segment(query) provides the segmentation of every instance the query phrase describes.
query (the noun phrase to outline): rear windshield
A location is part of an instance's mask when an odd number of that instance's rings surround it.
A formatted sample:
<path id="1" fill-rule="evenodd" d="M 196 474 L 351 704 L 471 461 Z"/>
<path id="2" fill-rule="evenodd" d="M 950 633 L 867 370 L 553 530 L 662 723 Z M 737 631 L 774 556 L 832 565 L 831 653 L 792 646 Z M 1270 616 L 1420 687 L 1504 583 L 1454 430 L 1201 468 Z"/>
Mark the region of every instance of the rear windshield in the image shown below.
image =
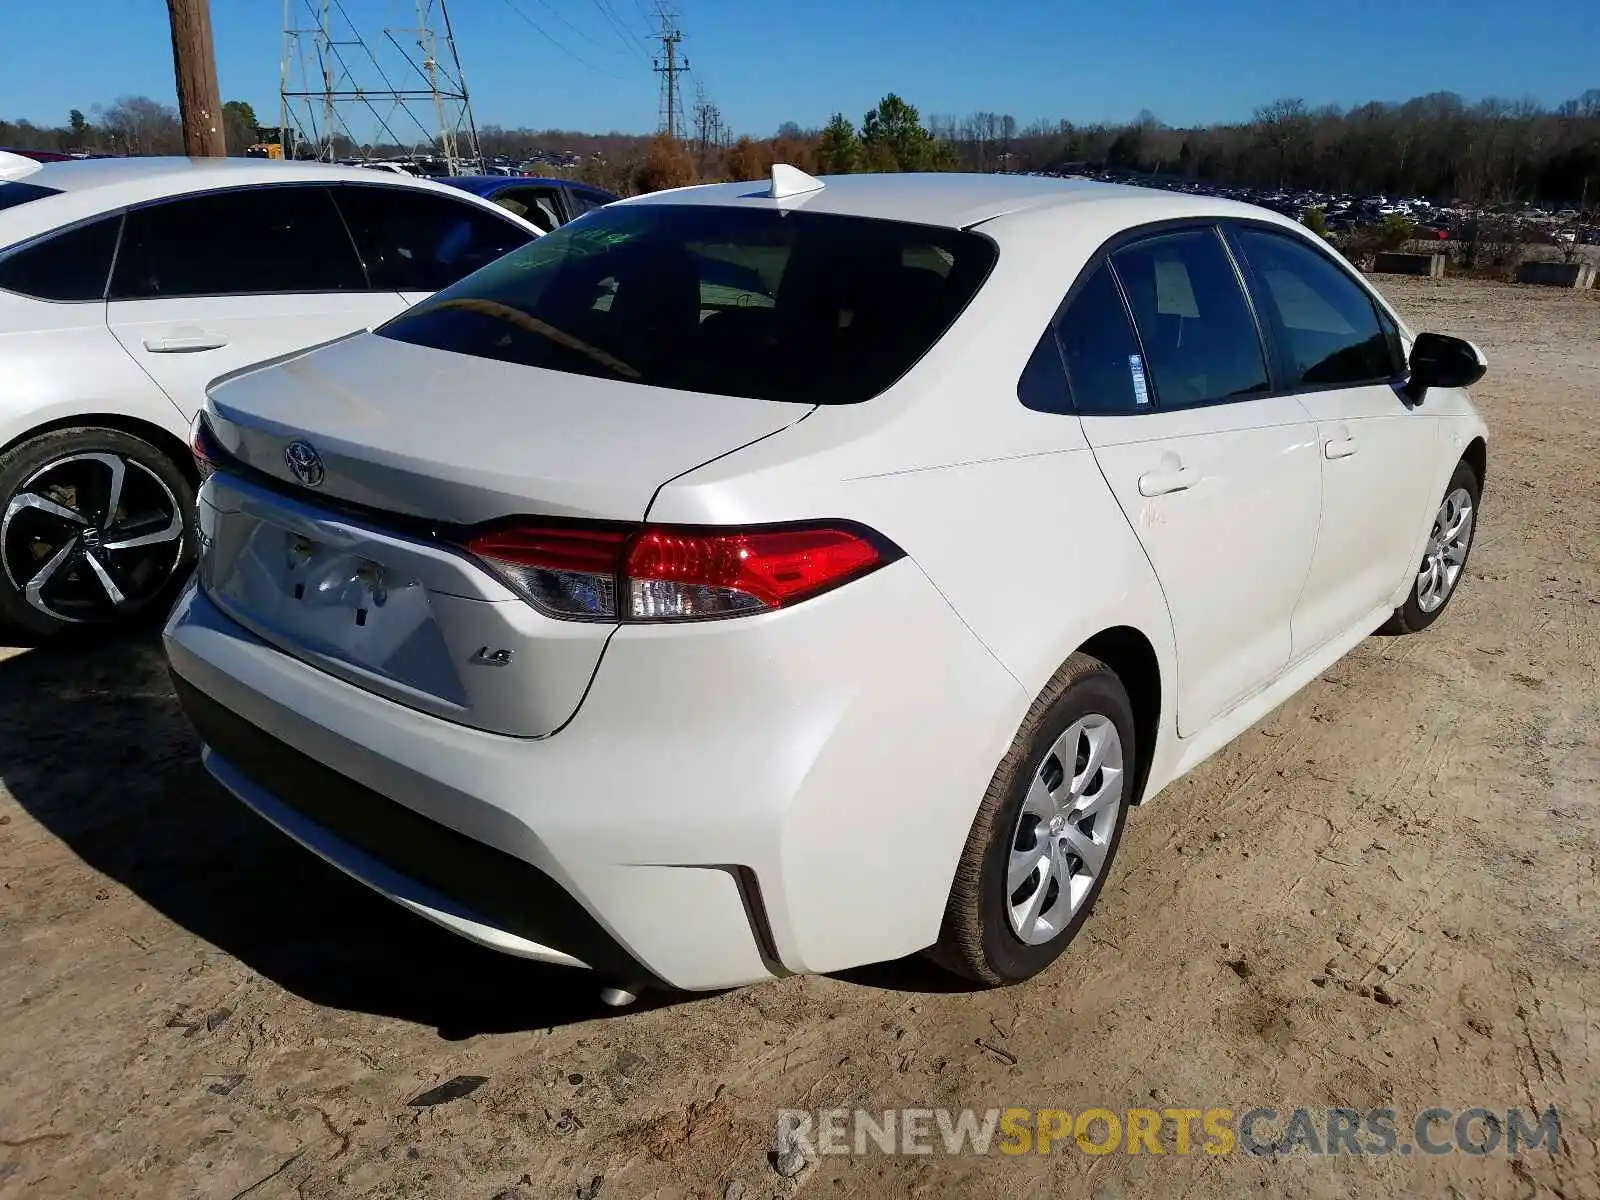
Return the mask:
<path id="1" fill-rule="evenodd" d="M 59 194 L 59 190 L 38 185 L 15 181 L 11 182 L 0 182 L 0 211 L 51 195 Z"/>
<path id="2" fill-rule="evenodd" d="M 841 215 L 697 205 L 645 204 L 603 208 L 526 245 L 392 320 L 376 332 L 391 339 L 491 359 L 682 390 L 811 403 L 852 403 L 870 398 L 893 383 L 930 349 L 973 297 L 992 267 L 997 250 L 986 237 L 958 230 Z"/>

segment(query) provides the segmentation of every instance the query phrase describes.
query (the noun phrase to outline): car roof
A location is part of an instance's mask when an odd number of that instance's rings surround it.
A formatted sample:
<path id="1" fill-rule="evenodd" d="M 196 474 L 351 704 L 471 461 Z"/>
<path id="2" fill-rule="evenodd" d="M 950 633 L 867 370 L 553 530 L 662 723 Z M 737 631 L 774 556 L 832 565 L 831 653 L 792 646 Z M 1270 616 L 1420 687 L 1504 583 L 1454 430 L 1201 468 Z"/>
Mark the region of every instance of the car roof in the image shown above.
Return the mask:
<path id="1" fill-rule="evenodd" d="M 158 193 L 169 189 L 159 186 L 170 181 L 173 191 L 201 190 L 205 188 L 247 185 L 254 183 L 341 179 L 371 182 L 376 173 L 361 167 L 347 167 L 323 163 L 257 158 L 197 158 L 156 156 L 90 159 L 43 163 L 40 169 L 26 176 L 27 182 L 65 192 L 78 192 L 132 183 L 149 183 Z"/>
<path id="2" fill-rule="evenodd" d="M 15 180 L 55 193 L 0 212 L 0 246 L 6 246 L 71 223 L 117 209 L 154 200 L 217 189 L 292 183 L 348 183 L 427 190 L 460 196 L 458 189 L 446 189 L 437 181 L 354 166 L 254 158 L 130 157 L 43 163 Z M 520 217 L 495 209 L 502 216 L 527 225 Z M 487 204 L 480 196 L 473 203 Z"/>
<path id="3" fill-rule="evenodd" d="M 517 176 L 487 175 L 471 175 L 445 178 L 440 181 L 479 194 L 483 194 L 511 186 L 540 185 L 561 187 L 570 185 L 569 181 L 554 178 Z"/>
<path id="4" fill-rule="evenodd" d="M 475 175 L 440 178 L 440 182 L 483 196 L 487 196 L 510 187 L 537 186 L 564 187 L 577 192 L 609 196 L 613 194 L 577 181 L 551 177 Z"/>
<path id="5" fill-rule="evenodd" d="M 1123 202 L 1138 208 L 1141 222 L 1169 216 L 1238 215 L 1260 217 L 1265 210 L 1238 202 L 1128 185 L 1030 175 L 940 173 L 900 173 L 821 176 L 822 188 L 777 200 L 770 198 L 768 181 L 695 186 L 633 197 L 621 203 L 769 207 L 887 219 L 954 228 L 968 228 L 994 218 L 1023 211 Z"/>

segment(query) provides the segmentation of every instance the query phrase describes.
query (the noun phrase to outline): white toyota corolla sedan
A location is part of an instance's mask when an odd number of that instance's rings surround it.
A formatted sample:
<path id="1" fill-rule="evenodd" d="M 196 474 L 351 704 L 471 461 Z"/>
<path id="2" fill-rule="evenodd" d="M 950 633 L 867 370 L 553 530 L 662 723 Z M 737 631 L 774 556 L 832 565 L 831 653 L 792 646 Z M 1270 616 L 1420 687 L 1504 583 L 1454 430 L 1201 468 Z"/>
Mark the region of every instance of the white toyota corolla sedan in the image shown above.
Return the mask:
<path id="1" fill-rule="evenodd" d="M 38 638 L 90 626 L 118 626 L 166 615 L 193 559 L 188 524 L 195 482 L 186 436 L 209 381 L 230 370 L 381 323 L 416 301 L 536 237 L 540 230 L 502 208 L 453 187 L 351 167 L 246 159 L 139 158 L 39 163 L 0 151 L 0 640 L 15 626 Z"/>
<path id="2" fill-rule="evenodd" d="M 586 215 L 371 331 L 218 380 L 199 421 L 201 564 L 165 632 L 170 661 L 212 774 L 251 808 L 322 857 L 410 909 L 491 948 L 602 972 L 618 1001 L 643 984 L 702 990 L 895 958 L 921 950 L 983 985 L 1021 981 L 1048 966 L 1078 932 L 1108 875 L 1128 812 L 1228 742 L 1376 630 L 1421 631 L 1450 603 L 1472 544 L 1486 462 L 1485 427 L 1463 392 L 1486 368 L 1470 342 L 1411 331 L 1349 265 L 1294 223 L 1238 203 L 1123 187 L 1008 176 L 850 176 L 817 181 L 781 166 L 770 183 L 715 185 L 645 196 Z"/>

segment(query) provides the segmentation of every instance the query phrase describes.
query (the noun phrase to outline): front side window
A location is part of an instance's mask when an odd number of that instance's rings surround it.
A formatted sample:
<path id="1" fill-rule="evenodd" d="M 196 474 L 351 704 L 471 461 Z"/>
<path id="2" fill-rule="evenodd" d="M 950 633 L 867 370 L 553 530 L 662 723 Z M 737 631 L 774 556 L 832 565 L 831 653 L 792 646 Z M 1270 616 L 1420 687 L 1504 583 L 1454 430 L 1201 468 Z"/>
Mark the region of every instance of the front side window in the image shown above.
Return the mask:
<path id="1" fill-rule="evenodd" d="M 202 194 L 149 205 L 127 212 L 111 286 L 111 299 L 134 300 L 192 296 L 353 291 L 366 287 L 360 264 L 324 186 L 266 187 Z"/>
<path id="2" fill-rule="evenodd" d="M 994 243 L 977 233 L 862 217 L 704 205 L 637 204 L 606 207 L 543 237 L 380 327 L 381 336 L 463 354 L 674 389 L 806 403 L 851 403 L 869 399 L 898 379 L 935 344 L 980 288 L 996 258 Z"/>
<path id="3" fill-rule="evenodd" d="M 1169 409 L 1245 398 L 1269 390 L 1268 374 L 1256 325 L 1236 272 L 1215 229 L 1205 228 L 1159 235 L 1133 244 L 1113 254 L 1114 267 L 1129 301 L 1160 406 Z"/>
<path id="4" fill-rule="evenodd" d="M 1287 386 L 1337 386 L 1382 381 L 1396 374 L 1390 333 L 1380 324 L 1374 303 L 1365 290 L 1322 254 L 1288 236 L 1252 228 L 1240 228 L 1235 233 L 1262 295 L 1266 318 L 1273 322 L 1284 354 Z"/>
<path id="5" fill-rule="evenodd" d="M 447 287 L 505 254 L 528 243 L 535 236 L 523 228 L 467 200 L 411 188 L 350 185 L 335 188 L 336 200 L 359 250 L 374 288 L 430 292 Z"/>
<path id="6" fill-rule="evenodd" d="M 104 298 L 122 217 L 117 215 L 73 228 L 0 258 L 0 289 L 40 299 L 56 301 L 98 301 Z"/>

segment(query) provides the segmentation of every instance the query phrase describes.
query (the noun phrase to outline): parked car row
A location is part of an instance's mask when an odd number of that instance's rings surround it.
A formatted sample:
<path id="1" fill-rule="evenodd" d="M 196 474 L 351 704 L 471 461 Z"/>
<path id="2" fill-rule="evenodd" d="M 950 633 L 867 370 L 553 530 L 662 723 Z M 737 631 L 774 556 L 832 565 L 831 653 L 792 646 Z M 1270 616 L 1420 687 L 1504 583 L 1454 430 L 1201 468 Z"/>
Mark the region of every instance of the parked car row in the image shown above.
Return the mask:
<path id="1" fill-rule="evenodd" d="M 778 166 L 765 190 L 746 183 L 674 190 L 608 205 L 540 237 L 523 219 L 459 188 L 322 173 L 256 178 L 218 167 L 213 188 L 129 167 L 62 178 L 39 171 L 0 186 L 0 354 L 21 411 L 69 414 L 0 451 L 9 610 L 43 630 L 163 604 L 178 589 L 163 639 L 177 690 L 219 783 L 311 852 L 420 916 L 504 953 L 596 970 L 620 1004 L 646 986 L 712 989 L 927 952 L 977 985 L 1014 984 L 1049 967 L 1078 933 L 1108 877 L 1131 806 L 1157 795 L 1379 628 L 1415 634 L 1440 618 L 1465 574 L 1487 469 L 1486 429 L 1465 394 L 1487 365 L 1471 342 L 1409 330 L 1362 276 L 1293 220 L 1226 200 L 1015 176 L 855 175 L 824 181 Z M 163 373 L 307 311 L 334 312 L 350 333 L 268 355 L 262 339 L 233 370 Z M 174 422 L 205 392 L 189 437 L 200 488 L 170 452 Z M 97 387 L 163 416 L 85 412 Z M 404 310 L 377 324 L 327 298 Z M 180 580 L 192 535 L 199 569 Z"/>
<path id="2" fill-rule="evenodd" d="M 1219 184 L 1204 180 L 1164 175 L 1156 176 L 1122 170 L 1081 166 L 1071 172 L 1072 177 L 1133 184 L 1194 195 L 1214 196 L 1254 204 L 1301 221 L 1312 208 L 1321 210 L 1327 229 L 1338 234 L 1380 224 L 1388 217 L 1400 216 L 1416 223 L 1419 238 L 1430 240 L 1460 240 L 1480 236 L 1485 240 L 1505 239 L 1562 244 L 1600 241 L 1600 218 L 1568 208 L 1550 212 L 1529 204 L 1471 205 L 1459 200 L 1447 204 L 1420 197 L 1396 197 L 1298 189 Z"/>
<path id="3" fill-rule="evenodd" d="M 187 433 L 209 381 L 234 369 L 382 323 L 412 304 L 610 197 L 558 181 L 452 179 L 454 186 L 342 167 L 243 159 L 207 160 L 140 158 L 42 162 L 0 158 L 0 512 L 0 619 L 45 636 L 77 624 L 126 624 L 169 606 L 192 547 L 182 532 L 195 487 Z"/>

